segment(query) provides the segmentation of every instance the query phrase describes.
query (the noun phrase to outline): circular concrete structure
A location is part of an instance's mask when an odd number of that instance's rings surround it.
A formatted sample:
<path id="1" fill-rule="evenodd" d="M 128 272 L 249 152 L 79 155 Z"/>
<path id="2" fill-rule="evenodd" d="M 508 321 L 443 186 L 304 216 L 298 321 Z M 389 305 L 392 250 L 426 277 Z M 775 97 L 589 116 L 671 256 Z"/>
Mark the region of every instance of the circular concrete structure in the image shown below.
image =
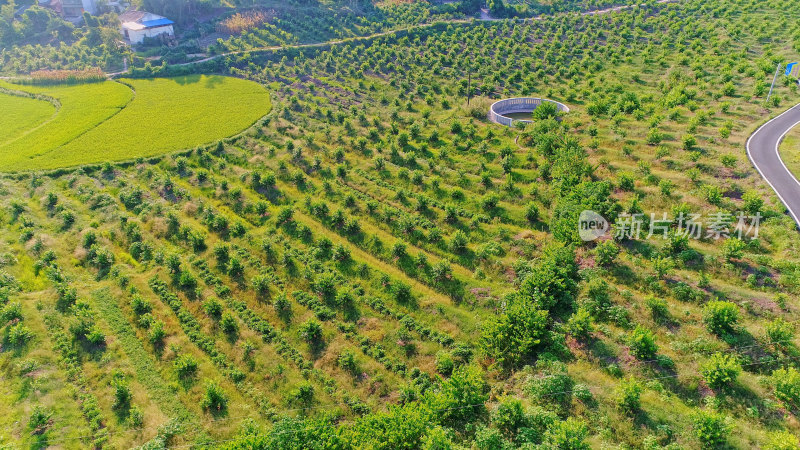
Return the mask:
<path id="1" fill-rule="evenodd" d="M 507 126 L 512 126 L 514 122 L 531 123 L 531 120 L 517 119 L 505 116 L 508 114 L 521 113 L 531 113 L 540 105 L 545 102 L 555 104 L 559 112 L 564 113 L 569 112 L 569 108 L 564 104 L 551 100 L 539 98 L 521 97 L 501 100 L 491 105 L 489 115 L 489 120 L 496 123 Z"/>

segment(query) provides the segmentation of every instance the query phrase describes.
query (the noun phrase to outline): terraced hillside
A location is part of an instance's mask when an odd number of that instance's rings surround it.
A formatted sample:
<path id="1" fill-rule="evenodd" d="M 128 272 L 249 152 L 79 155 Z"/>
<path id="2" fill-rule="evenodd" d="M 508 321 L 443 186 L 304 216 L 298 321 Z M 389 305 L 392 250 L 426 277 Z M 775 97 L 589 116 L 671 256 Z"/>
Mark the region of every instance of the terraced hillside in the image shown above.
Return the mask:
<path id="1" fill-rule="evenodd" d="M 16 174 L 0 178 L 0 291 L 2 336 L 0 442 L 34 446 L 97 447 L 358 448 L 797 448 L 800 377 L 796 336 L 800 269 L 797 230 L 776 197 L 747 161 L 743 142 L 761 122 L 799 100 L 794 79 L 780 79 L 768 105 L 765 97 L 777 67 L 797 56 L 797 3 L 691 0 L 599 15 L 564 15 L 541 20 L 446 24 L 420 31 L 316 49 L 255 52 L 226 59 L 226 72 L 262 84 L 273 96 L 274 110 L 244 134 L 183 152 L 126 165 L 94 165 L 67 171 Z M 505 128 L 485 120 L 493 99 L 517 96 L 549 97 L 571 106 L 564 117 L 541 117 L 525 128 Z M 643 213 L 645 230 L 665 214 L 668 219 L 651 235 L 585 242 L 579 238 L 579 214 L 588 208 L 613 220 Z M 690 238 L 677 218 L 696 214 L 721 220 L 712 233 Z M 734 236 L 739 211 L 747 228 L 760 216 L 758 235 Z"/>

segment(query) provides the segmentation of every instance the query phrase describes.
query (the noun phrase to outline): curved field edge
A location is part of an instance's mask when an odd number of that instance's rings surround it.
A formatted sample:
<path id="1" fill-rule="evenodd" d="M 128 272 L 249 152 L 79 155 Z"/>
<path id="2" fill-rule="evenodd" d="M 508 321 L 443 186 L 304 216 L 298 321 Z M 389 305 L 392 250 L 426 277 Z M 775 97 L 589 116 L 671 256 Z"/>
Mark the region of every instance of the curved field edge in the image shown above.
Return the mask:
<path id="1" fill-rule="evenodd" d="M 0 171 L 11 171 L 38 156 L 51 151 L 75 139 L 117 113 L 129 103 L 134 95 L 129 87 L 118 82 L 108 82 L 74 85 L 44 86 L 24 86 L 0 82 L 0 87 L 29 93 L 33 95 L 51 97 L 60 103 L 61 107 L 52 119 L 15 140 L 0 146 Z"/>
<path id="2" fill-rule="evenodd" d="M 57 108 L 55 104 L 44 99 L 29 97 L 26 93 L 0 88 L 0 124 L 0 145 L 13 141 L 23 135 L 30 130 L 40 126 L 56 114 Z"/>
<path id="3" fill-rule="evenodd" d="M 231 77 L 219 76 L 194 75 L 172 78 L 140 79 L 126 79 L 118 80 L 131 88 L 135 93 L 135 99 L 122 111 L 83 134 L 65 144 L 25 160 L 20 160 L 3 170 L 11 172 L 56 169 L 88 164 L 95 164 L 110 161 L 119 162 L 160 155 L 210 143 L 216 140 L 233 136 L 250 127 L 271 110 L 270 96 L 266 88 L 254 82 Z"/>
<path id="4" fill-rule="evenodd" d="M 789 131 L 784 138 L 779 147 L 779 155 L 787 167 L 796 178 L 800 179 L 800 124 L 798 124 Z"/>

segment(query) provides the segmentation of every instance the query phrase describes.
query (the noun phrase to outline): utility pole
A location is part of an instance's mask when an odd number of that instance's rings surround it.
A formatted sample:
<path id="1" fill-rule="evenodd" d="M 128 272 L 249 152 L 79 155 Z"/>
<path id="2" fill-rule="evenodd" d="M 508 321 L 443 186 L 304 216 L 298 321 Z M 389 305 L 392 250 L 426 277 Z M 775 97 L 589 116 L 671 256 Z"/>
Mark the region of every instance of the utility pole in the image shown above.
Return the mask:
<path id="1" fill-rule="evenodd" d="M 471 77 L 472 69 L 471 65 L 468 65 L 468 83 L 467 102 L 467 106 L 471 105 L 470 104 L 471 96 L 472 92 L 471 85 Z"/>
<path id="2" fill-rule="evenodd" d="M 775 74 L 773 80 L 767 99 L 767 104 L 768 104 L 772 93 L 774 88 L 775 83 L 777 79 L 778 73 L 779 73 L 781 64 L 779 62 L 777 65 Z"/>

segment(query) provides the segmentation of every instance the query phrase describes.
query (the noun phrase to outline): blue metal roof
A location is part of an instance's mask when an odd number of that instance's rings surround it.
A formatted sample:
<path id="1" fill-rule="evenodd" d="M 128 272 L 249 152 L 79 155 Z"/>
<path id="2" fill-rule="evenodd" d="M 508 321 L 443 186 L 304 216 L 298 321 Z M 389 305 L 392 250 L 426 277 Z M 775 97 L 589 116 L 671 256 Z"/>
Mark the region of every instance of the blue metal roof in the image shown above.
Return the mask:
<path id="1" fill-rule="evenodd" d="M 142 25 L 147 28 L 151 28 L 156 27 L 170 25 L 174 24 L 174 22 L 166 18 L 162 18 L 160 19 L 150 20 L 141 22 Z"/>

